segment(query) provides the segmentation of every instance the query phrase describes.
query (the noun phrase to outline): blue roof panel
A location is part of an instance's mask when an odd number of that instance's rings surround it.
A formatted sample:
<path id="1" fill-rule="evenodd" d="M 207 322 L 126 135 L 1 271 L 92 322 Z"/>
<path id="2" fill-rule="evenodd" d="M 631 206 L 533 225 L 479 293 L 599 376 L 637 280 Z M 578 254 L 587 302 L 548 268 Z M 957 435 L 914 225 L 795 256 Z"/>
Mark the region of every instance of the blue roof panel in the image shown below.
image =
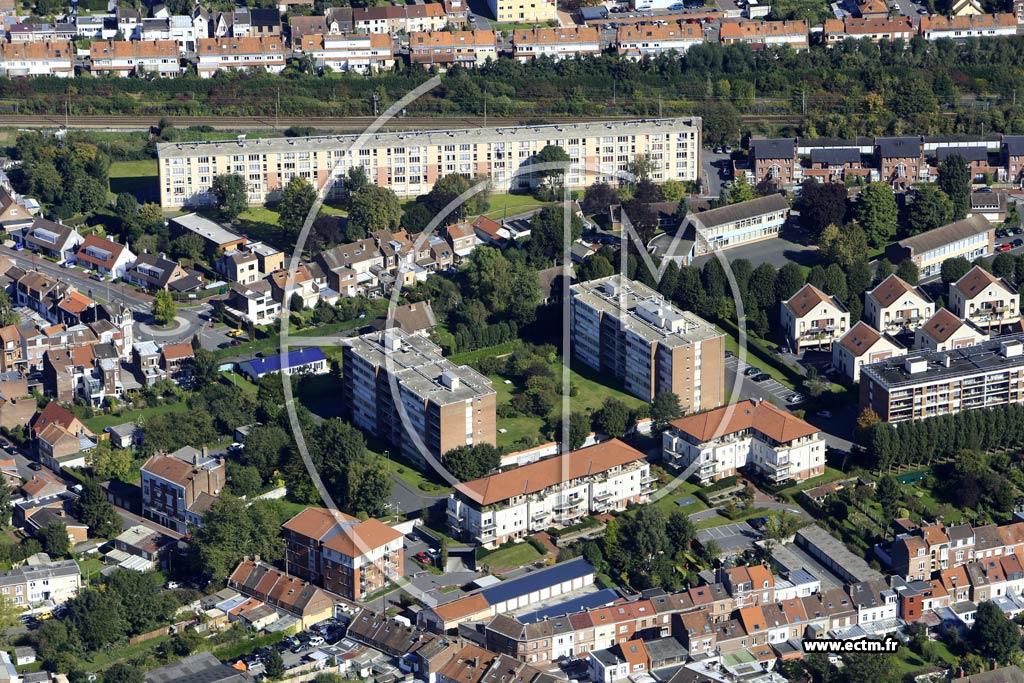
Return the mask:
<path id="1" fill-rule="evenodd" d="M 240 370 L 244 373 L 253 376 L 261 376 L 266 373 L 277 372 L 281 371 L 281 360 L 279 352 L 274 354 L 240 363 Z M 316 347 L 307 347 L 289 351 L 288 356 L 288 367 L 292 368 L 314 362 L 327 360 L 320 348 Z"/>
<path id="2" fill-rule="evenodd" d="M 595 571 L 592 565 L 582 558 L 576 558 L 567 562 L 560 563 L 547 568 L 518 577 L 481 591 L 489 604 L 493 605 L 574 579 L 583 577 Z"/>
<path id="3" fill-rule="evenodd" d="M 621 597 L 615 589 L 607 588 L 592 593 L 559 603 L 550 607 L 519 616 L 517 620 L 525 624 L 537 622 L 542 620 L 581 612 L 585 610 L 609 605 Z"/>

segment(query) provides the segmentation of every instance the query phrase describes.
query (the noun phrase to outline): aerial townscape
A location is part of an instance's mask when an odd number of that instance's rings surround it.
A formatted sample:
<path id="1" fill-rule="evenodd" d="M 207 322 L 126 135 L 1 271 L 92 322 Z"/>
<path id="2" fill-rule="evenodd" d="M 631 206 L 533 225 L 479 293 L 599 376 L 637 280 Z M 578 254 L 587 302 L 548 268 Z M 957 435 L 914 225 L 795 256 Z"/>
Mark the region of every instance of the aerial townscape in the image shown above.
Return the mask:
<path id="1" fill-rule="evenodd" d="M 70 0 L 0 1 L 0 683 L 1024 683 L 1024 0 Z"/>

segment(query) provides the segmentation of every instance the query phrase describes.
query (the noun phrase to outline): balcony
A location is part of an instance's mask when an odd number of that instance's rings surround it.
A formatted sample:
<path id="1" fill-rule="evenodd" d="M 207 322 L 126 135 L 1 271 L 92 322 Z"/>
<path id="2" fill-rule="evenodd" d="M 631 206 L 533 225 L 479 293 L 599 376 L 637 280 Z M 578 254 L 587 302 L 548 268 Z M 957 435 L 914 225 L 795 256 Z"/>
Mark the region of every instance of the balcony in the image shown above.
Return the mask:
<path id="1" fill-rule="evenodd" d="M 493 518 L 489 520 L 482 521 L 480 527 L 482 531 L 493 530 L 495 526 L 495 522 Z"/>
<path id="2" fill-rule="evenodd" d="M 609 491 L 606 491 L 601 493 L 593 495 L 593 500 L 596 502 L 606 501 L 612 497 L 613 493 Z"/>
<path id="3" fill-rule="evenodd" d="M 573 501 L 567 500 L 563 500 L 556 503 L 553 507 L 556 512 L 561 512 L 565 511 L 570 510 L 580 505 L 583 500 L 577 500 Z"/>
<path id="4" fill-rule="evenodd" d="M 658 477 L 651 474 L 647 474 L 641 478 L 641 483 L 644 484 L 652 483 L 657 481 Z"/>

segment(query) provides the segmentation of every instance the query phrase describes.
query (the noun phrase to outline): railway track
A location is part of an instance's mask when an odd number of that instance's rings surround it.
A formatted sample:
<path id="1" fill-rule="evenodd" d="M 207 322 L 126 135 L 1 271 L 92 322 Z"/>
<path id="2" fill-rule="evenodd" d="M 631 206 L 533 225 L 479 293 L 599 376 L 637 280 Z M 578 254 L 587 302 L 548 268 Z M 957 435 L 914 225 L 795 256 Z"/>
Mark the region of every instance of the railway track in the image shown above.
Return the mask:
<path id="1" fill-rule="evenodd" d="M 296 126 L 308 126 L 319 130 L 342 132 L 356 132 L 364 130 L 375 121 L 375 117 L 316 117 L 230 116 L 183 116 L 133 115 L 118 116 L 94 115 L 64 117 L 56 115 L 0 115 L 0 128 L 49 128 L 66 126 L 72 129 L 124 131 L 144 131 L 157 125 L 162 117 L 176 127 L 209 126 L 218 130 L 283 130 Z M 392 118 L 383 126 L 388 130 L 456 129 L 489 126 L 513 126 L 541 122 L 555 124 L 561 124 L 615 120 L 633 120 L 645 117 L 631 116 L 557 116 L 501 118 L 464 116 L 460 117 L 417 117 Z M 802 121 L 801 115 L 779 114 L 752 114 L 740 116 L 745 123 L 767 123 L 779 125 L 796 125 Z"/>

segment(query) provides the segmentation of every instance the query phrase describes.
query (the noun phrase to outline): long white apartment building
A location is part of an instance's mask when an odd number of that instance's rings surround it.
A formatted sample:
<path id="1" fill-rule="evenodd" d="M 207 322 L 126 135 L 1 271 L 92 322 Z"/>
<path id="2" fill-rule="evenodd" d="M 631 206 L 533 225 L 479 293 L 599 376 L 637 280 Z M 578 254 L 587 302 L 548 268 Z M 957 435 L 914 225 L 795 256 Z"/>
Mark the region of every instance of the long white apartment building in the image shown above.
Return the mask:
<path id="1" fill-rule="evenodd" d="M 418 463 L 423 460 L 414 438 L 408 433 L 396 401 L 400 400 L 411 426 L 431 455 L 438 457 L 457 447 L 484 443 L 495 444 L 496 394 L 490 379 L 468 366 L 458 366 L 443 357 L 440 348 L 426 338 L 394 328 L 360 336 L 345 343 L 342 359 L 342 403 L 347 409 L 354 424 L 401 449 L 405 456 Z M 397 395 L 392 390 L 392 377 L 397 388 Z"/>
<path id="2" fill-rule="evenodd" d="M 301 37 L 301 49 L 304 55 L 309 55 L 318 69 L 328 68 L 334 71 L 343 72 L 351 71 L 361 73 L 392 69 L 394 65 L 393 43 L 391 36 L 376 34 L 314 34 Z"/>
<path id="3" fill-rule="evenodd" d="M 675 307 L 653 289 L 618 275 L 573 285 L 570 290 L 571 304 L 570 331 L 574 356 L 589 367 L 612 376 L 622 382 L 627 392 L 649 402 L 658 393 L 671 391 L 677 394 L 684 414 L 720 406 L 724 396 L 724 334 L 694 314 Z"/>
<path id="4" fill-rule="evenodd" d="M 600 444 L 536 462 L 458 485 L 448 499 L 447 514 L 450 528 L 459 537 L 491 548 L 553 526 L 566 526 L 576 523 L 589 514 L 625 509 L 628 504 L 647 502 L 655 480 L 642 453 L 615 438 Z"/>
<path id="5" fill-rule="evenodd" d="M 349 169 L 361 164 L 373 183 L 393 189 L 400 197 L 415 197 L 430 191 L 437 179 L 453 173 L 490 176 L 497 192 L 531 188 L 541 181 L 539 174 L 515 174 L 548 144 L 561 146 L 576 165 L 567 172 L 564 180 L 570 188 L 581 188 L 599 181 L 610 181 L 633 160 L 647 155 L 653 164 L 651 179 L 660 183 L 666 180 L 693 181 L 700 176 L 702 120 L 698 117 L 685 118 L 429 131 L 378 133 L 361 142 L 357 149 L 352 148 L 359 136 L 348 135 L 176 143 L 158 145 L 161 206 L 169 210 L 215 203 L 210 189 L 216 175 L 236 173 L 246 177 L 249 201 L 254 205 L 279 198 L 281 190 L 294 175 L 305 178 L 320 189 L 329 187 L 329 197 L 339 193 Z"/>
<path id="6" fill-rule="evenodd" d="M 672 421 L 663 435 L 663 459 L 668 464 L 683 470 L 698 461 L 699 467 L 693 475 L 702 485 L 735 475 L 741 467 L 751 466 L 774 484 L 792 480 L 801 481 L 824 473 L 826 458 L 826 443 L 818 428 L 766 401 L 748 400 Z"/>
<path id="7" fill-rule="evenodd" d="M 578 56 L 599 55 L 602 49 L 599 29 L 594 27 L 576 27 L 572 28 L 544 28 L 522 29 L 513 32 L 513 41 L 514 57 L 519 61 L 525 63 L 536 57 L 547 56 L 555 60 Z"/>

